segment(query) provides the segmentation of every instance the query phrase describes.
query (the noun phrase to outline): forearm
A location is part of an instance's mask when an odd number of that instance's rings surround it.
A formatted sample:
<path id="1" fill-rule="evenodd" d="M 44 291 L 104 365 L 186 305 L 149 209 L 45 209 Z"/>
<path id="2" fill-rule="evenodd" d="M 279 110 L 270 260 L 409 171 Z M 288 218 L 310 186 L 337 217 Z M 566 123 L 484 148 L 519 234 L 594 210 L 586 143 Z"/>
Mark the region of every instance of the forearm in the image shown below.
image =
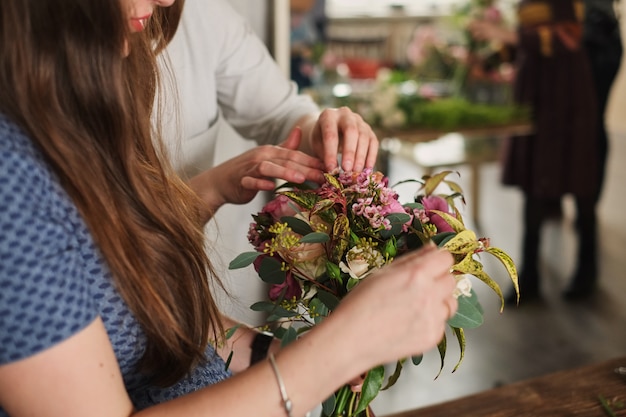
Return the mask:
<path id="1" fill-rule="evenodd" d="M 350 330 L 329 321 L 317 326 L 307 335 L 282 350 L 275 358 L 288 395 L 293 404 L 293 416 L 302 416 L 324 400 L 339 387 L 364 371 L 367 365 L 347 346 Z M 194 416 L 220 415 L 225 417 L 261 415 L 271 417 L 286 417 L 276 377 L 268 361 L 262 361 L 245 372 L 238 374 L 223 382 L 169 402 L 143 411 L 136 416 L 149 417 L 183 415 L 187 417 Z M 323 354 L 324 352 L 336 352 L 332 355 Z"/>

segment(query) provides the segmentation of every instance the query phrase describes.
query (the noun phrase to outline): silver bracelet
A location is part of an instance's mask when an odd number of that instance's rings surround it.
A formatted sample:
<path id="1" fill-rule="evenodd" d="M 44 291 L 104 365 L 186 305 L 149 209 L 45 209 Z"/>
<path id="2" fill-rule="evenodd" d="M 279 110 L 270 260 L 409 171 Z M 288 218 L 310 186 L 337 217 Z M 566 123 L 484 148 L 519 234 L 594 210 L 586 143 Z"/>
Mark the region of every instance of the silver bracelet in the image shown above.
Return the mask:
<path id="1" fill-rule="evenodd" d="M 293 417 L 292 411 L 293 405 L 287 394 L 285 385 L 282 378 L 275 360 L 273 353 L 269 353 L 268 358 L 273 370 L 277 380 L 281 396 L 283 402 L 284 408 L 288 417 Z"/>

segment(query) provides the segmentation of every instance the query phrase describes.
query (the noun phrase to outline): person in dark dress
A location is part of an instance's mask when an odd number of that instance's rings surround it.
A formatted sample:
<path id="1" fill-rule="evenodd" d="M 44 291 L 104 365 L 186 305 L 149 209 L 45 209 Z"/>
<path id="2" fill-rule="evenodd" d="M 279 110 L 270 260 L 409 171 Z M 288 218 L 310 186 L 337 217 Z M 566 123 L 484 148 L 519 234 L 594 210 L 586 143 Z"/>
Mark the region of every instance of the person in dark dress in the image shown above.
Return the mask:
<path id="1" fill-rule="evenodd" d="M 515 101 L 532 107 L 534 130 L 531 135 L 511 137 L 504 149 L 503 184 L 520 187 L 525 196 L 524 208 L 523 263 L 520 274 L 521 298 L 527 301 L 540 297 L 539 251 L 541 225 L 560 203 L 563 196 L 571 195 L 575 198 L 577 215 L 576 226 L 579 243 L 576 269 L 564 296 L 569 299 L 588 295 L 592 293 L 597 281 L 597 223 L 596 208 L 603 180 L 603 168 L 606 155 L 599 138 L 600 108 L 590 59 L 583 41 L 585 10 L 582 0 L 521 0 L 517 9 L 517 30 L 512 32 L 502 28 L 489 27 L 481 22 L 472 23 L 469 30 L 479 39 L 498 39 L 515 49 L 516 62 Z M 510 304 L 517 301 L 516 294 L 512 294 L 507 300 Z"/>

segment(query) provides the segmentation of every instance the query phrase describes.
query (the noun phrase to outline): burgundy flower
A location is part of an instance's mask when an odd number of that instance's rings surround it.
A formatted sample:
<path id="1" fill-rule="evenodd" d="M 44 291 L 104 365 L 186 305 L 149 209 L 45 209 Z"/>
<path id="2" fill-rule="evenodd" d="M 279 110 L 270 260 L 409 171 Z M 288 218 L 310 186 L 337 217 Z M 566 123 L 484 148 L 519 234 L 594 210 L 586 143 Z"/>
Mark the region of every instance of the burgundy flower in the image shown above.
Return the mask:
<path id="1" fill-rule="evenodd" d="M 286 300 L 290 300 L 295 297 L 296 299 L 300 299 L 302 294 L 302 290 L 297 280 L 293 276 L 291 272 L 287 272 L 285 281 L 281 284 L 275 284 L 270 287 L 268 294 L 270 300 L 275 301 L 280 297 L 282 292 L 284 291 L 284 296 L 282 297 Z"/>

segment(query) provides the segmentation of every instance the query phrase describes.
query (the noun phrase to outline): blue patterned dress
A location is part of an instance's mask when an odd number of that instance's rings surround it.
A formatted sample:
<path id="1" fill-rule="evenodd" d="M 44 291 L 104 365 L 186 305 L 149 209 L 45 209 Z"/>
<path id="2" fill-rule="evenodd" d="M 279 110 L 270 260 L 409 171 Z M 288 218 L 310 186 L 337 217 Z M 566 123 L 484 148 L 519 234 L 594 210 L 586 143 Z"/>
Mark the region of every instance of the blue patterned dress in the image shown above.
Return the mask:
<path id="1" fill-rule="evenodd" d="M 211 347 L 207 347 L 207 363 L 193 370 L 188 376 L 171 387 L 160 388 L 153 385 L 135 369 L 145 349 L 146 338 L 132 312 L 116 290 L 109 270 L 77 209 L 32 141 L 14 124 L 0 113 L 0 366 L 34 355 L 78 333 L 98 317 L 103 321 L 120 367 L 128 394 L 138 410 L 169 400 L 222 380 L 230 376 L 223 362 Z M 0 417 L 8 415 L 0 407 Z"/>

